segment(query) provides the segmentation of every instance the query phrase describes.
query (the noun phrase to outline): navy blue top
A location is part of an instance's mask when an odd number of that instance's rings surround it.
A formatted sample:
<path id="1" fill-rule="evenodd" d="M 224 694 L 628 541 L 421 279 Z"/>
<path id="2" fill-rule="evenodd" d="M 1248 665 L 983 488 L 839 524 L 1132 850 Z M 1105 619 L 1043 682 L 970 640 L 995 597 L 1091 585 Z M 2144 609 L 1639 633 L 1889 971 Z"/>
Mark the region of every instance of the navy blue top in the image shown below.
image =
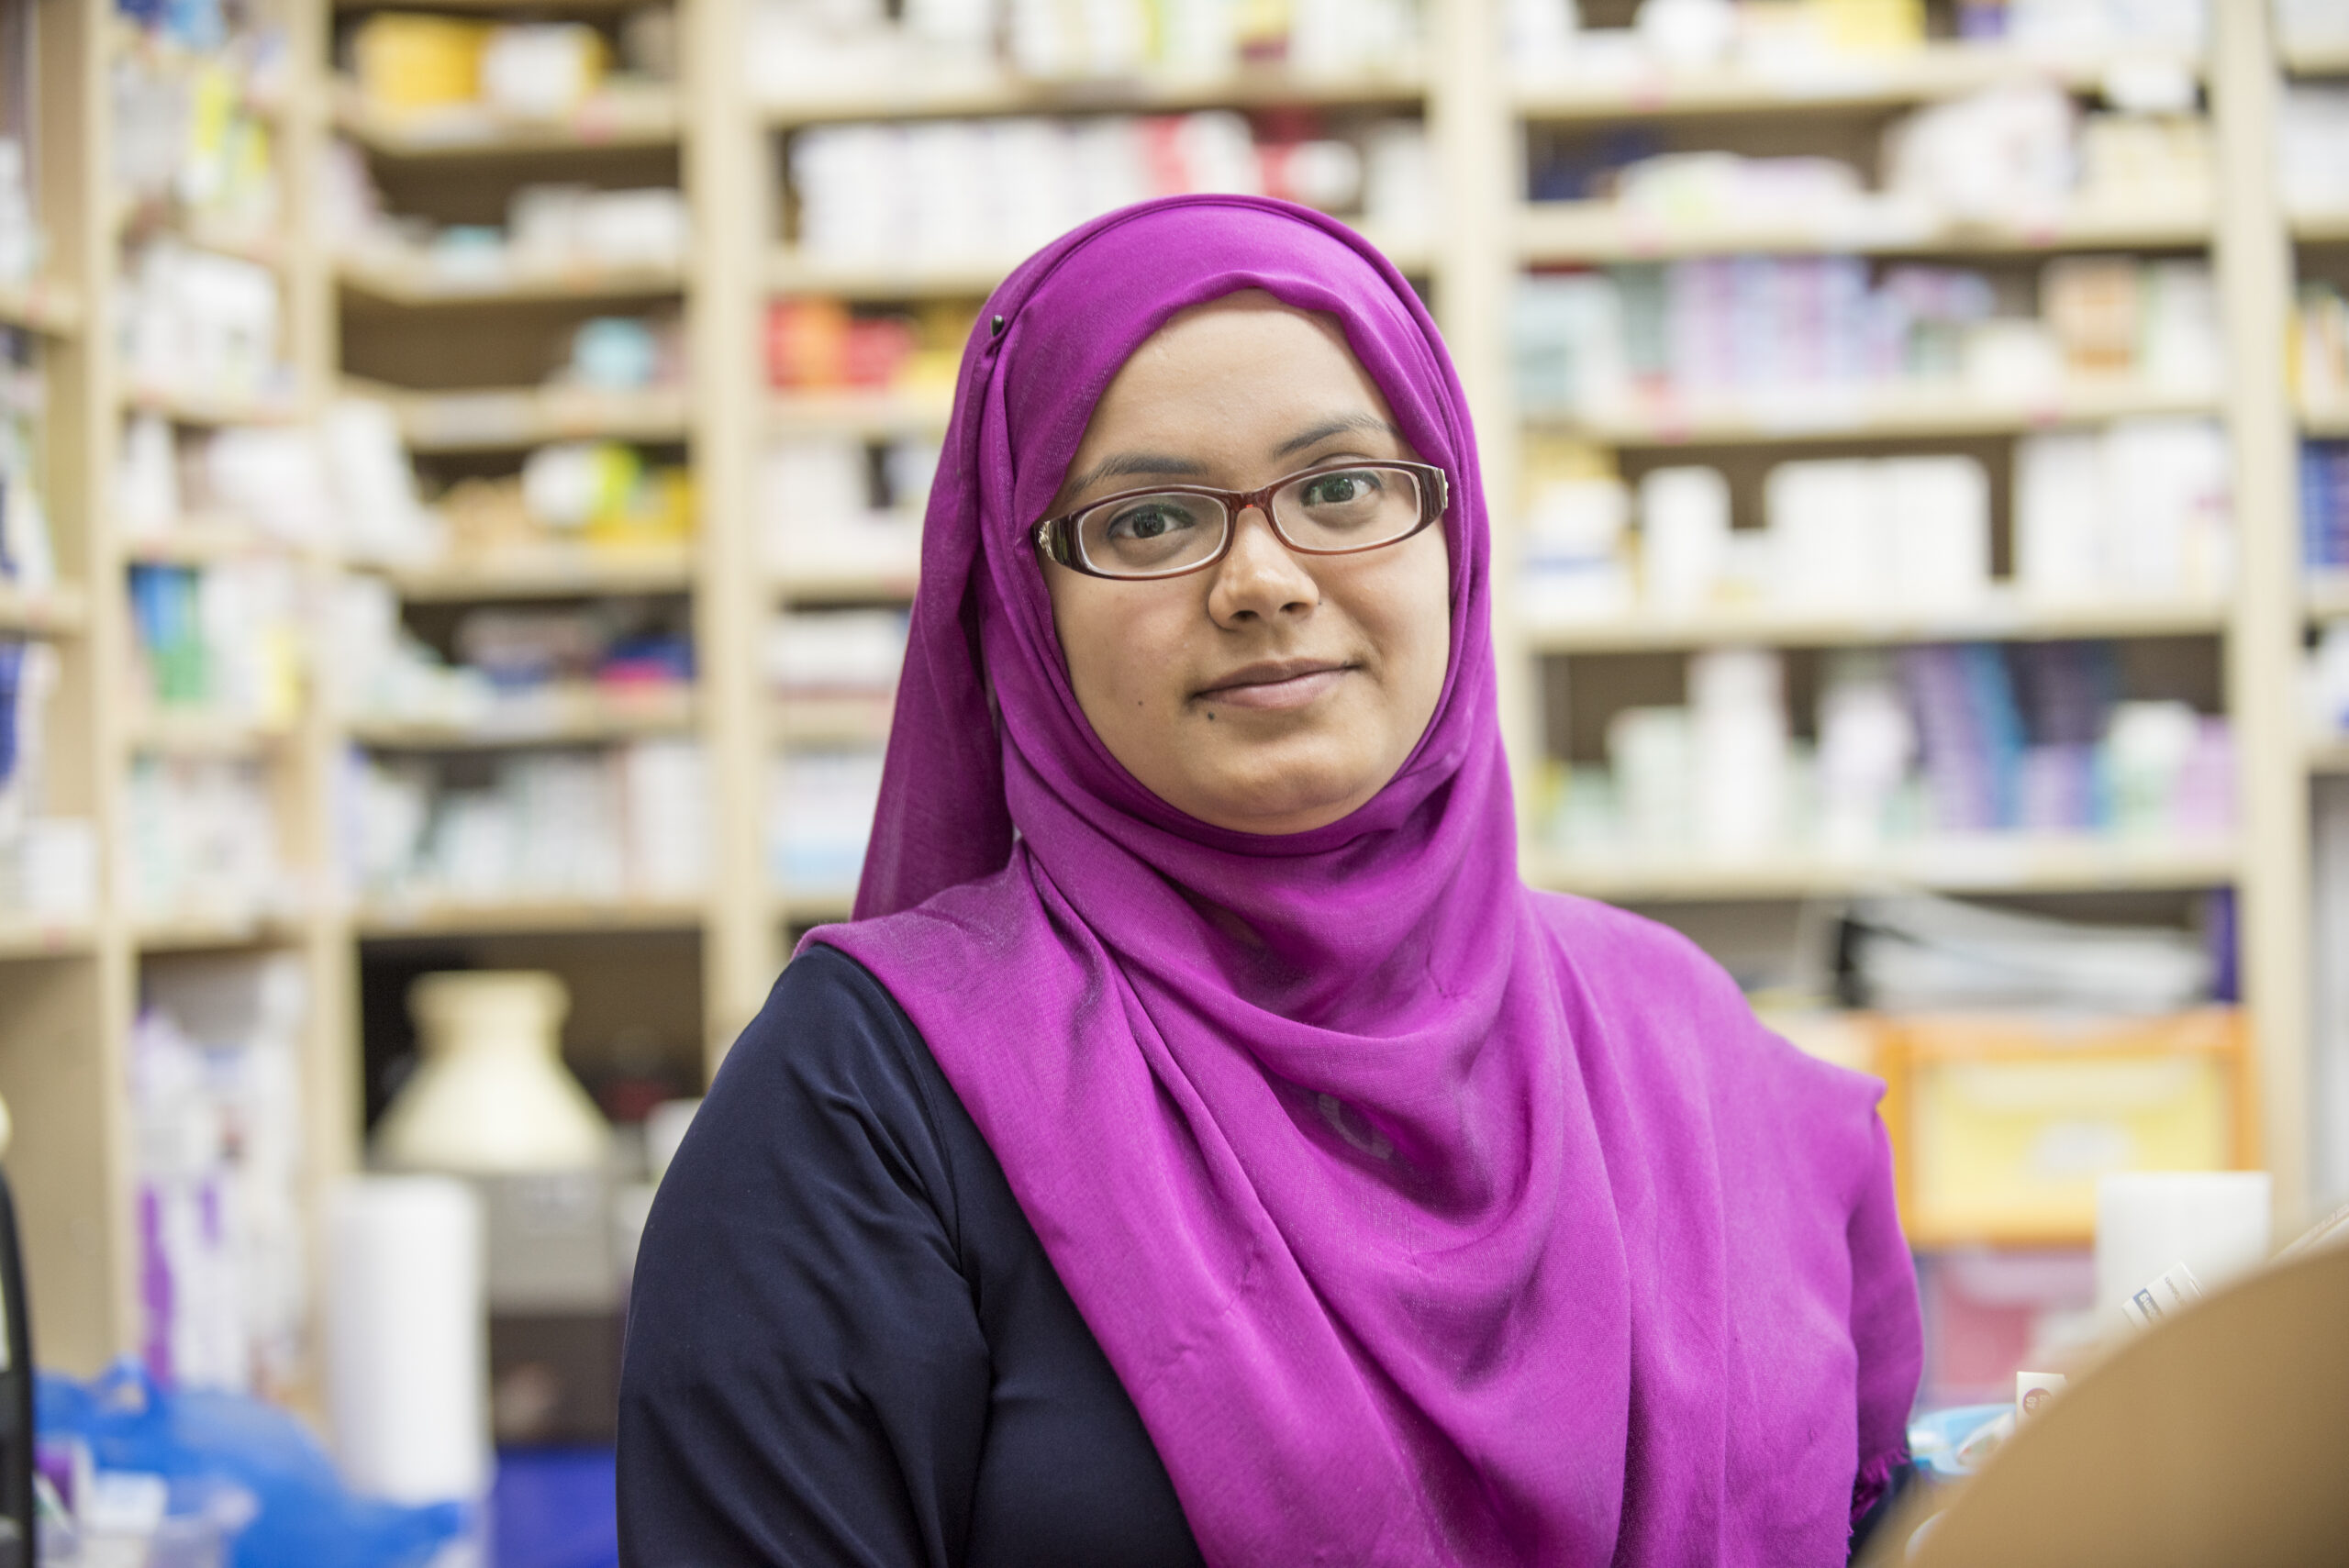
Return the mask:
<path id="1" fill-rule="evenodd" d="M 1174 1568 L 1201 1561 L 1164 1469 L 1130 1399 L 1052 1268 L 990 1151 L 910 1020 L 877 980 L 848 956 L 820 946 L 792 963 L 732 1050 L 662 1183 L 642 1241 L 630 1301 L 618 1426 L 618 1510 L 622 1562 L 633 1568 L 722 1568 L 755 1564 L 894 1568 Z"/>

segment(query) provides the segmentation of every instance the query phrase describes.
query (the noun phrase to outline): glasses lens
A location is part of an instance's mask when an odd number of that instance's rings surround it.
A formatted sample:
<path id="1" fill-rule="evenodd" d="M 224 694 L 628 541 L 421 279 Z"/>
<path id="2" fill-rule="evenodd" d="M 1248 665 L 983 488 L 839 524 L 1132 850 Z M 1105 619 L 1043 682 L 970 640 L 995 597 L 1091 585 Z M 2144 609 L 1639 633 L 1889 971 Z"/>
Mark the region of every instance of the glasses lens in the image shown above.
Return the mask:
<path id="1" fill-rule="evenodd" d="M 1210 559 L 1221 545 L 1227 519 L 1222 503 L 1209 497 L 1176 492 L 1130 497 L 1095 507 L 1078 515 L 1076 529 L 1085 562 L 1097 572 L 1112 575 L 1150 576 L 1181 570 Z"/>
<path id="2" fill-rule="evenodd" d="M 1418 478 L 1407 470 L 1375 465 L 1320 473 L 1293 482 L 1275 494 L 1275 510 L 1281 528 L 1299 545 L 1309 550 L 1346 550 L 1364 549 L 1393 541 L 1413 531 L 1421 518 L 1421 499 Z"/>

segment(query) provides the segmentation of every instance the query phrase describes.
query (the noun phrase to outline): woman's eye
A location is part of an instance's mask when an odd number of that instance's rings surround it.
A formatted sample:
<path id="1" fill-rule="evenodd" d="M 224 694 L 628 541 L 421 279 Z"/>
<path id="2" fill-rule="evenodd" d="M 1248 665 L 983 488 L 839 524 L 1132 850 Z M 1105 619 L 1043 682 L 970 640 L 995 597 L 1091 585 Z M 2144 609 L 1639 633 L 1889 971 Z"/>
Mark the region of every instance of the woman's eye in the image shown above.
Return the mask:
<path id="1" fill-rule="evenodd" d="M 1340 506 L 1354 503 L 1364 499 L 1378 488 L 1377 477 L 1366 472 L 1350 472 L 1321 476 L 1310 482 L 1306 490 L 1304 500 L 1310 506 Z"/>
<path id="2" fill-rule="evenodd" d="M 1193 519 L 1176 508 L 1160 503 L 1126 509 L 1110 519 L 1106 535 L 1113 540 L 1152 541 L 1192 525 Z"/>

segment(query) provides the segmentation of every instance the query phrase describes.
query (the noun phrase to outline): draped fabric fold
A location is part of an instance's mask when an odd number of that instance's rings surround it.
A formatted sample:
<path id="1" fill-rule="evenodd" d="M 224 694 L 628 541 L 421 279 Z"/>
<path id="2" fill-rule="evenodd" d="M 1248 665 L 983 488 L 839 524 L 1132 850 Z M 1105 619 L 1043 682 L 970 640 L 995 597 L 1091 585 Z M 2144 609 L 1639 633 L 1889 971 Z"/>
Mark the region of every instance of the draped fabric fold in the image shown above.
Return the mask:
<path id="1" fill-rule="evenodd" d="M 966 353 L 926 526 L 922 575 L 857 920 L 810 933 L 871 968 L 919 1026 L 1144 1419 L 1210 1563 L 1840 1562 L 1856 1473 L 1897 1451 L 1917 1371 L 1916 1306 L 1867 1081 L 1808 1060 L 1761 1029 L 1727 978 L 1679 938 L 1622 914 L 1523 886 L 1497 713 L 1487 509 L 1466 404 L 1433 324 L 1405 279 L 1342 224 L 1273 200 L 1208 195 L 1147 204 L 1097 219 L 1029 261 L 995 293 Z M 1351 817 L 1304 834 L 1264 838 L 1198 823 L 1151 795 L 1100 744 L 1072 694 L 1030 530 L 1060 486 L 1097 400 L 1130 352 L 1178 310 L 1249 288 L 1335 319 L 1418 455 L 1452 474 L 1450 669 L 1432 721 L 1396 778 Z"/>

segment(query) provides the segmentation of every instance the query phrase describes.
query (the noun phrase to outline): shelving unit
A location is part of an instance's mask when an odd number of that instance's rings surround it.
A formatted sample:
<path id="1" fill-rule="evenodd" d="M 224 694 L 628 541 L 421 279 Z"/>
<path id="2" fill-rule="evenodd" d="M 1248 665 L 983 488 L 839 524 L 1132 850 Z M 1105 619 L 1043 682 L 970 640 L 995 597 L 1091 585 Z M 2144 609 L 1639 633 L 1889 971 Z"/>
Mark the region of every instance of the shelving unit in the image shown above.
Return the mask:
<path id="1" fill-rule="evenodd" d="M 2232 445 L 2240 572 L 2227 600 L 2058 606 L 2005 599 L 1959 611 L 1744 610 L 1533 625 L 1510 594 L 1495 604 L 1504 702 L 1531 880 L 1659 910 L 1747 903 L 1790 922 L 1796 903 L 1897 887 L 2044 901 L 2133 896 L 2175 912 L 2206 889 L 2235 889 L 2268 1152 L 2288 1228 L 2307 1195 L 2308 779 L 2349 769 L 2342 746 L 2309 747 L 2292 700 L 2310 618 L 2349 613 L 2349 586 L 2300 581 L 2292 523 L 2292 444 L 2299 434 L 2349 436 L 2349 413 L 2294 409 L 2277 351 L 2292 250 L 2342 241 L 2338 217 L 2282 215 L 2272 184 L 2275 70 L 2262 6 L 2219 3 L 2212 58 L 2168 62 L 2208 92 L 2221 161 L 2210 213 L 2085 206 L 2041 220 L 1947 227 L 1870 210 L 1851 225 L 1656 225 L 1612 208 L 1527 201 L 1528 128 L 1629 121 L 1665 129 L 1874 117 L 2022 79 L 2092 93 L 2123 62 L 1938 44 L 1913 54 L 1805 70 L 1670 72 L 1573 86 L 1514 82 L 1502 49 L 1500 0 L 1444 0 L 1429 7 L 1423 72 L 1309 82 L 1255 67 L 1225 78 L 1039 83 L 999 79 L 758 103 L 742 69 L 749 0 L 679 0 L 680 83 L 618 91 L 554 121 L 381 115 L 331 72 L 332 37 L 383 0 L 285 0 L 299 48 L 289 96 L 273 110 L 289 180 L 308 179 L 339 133 L 386 174 L 477 193 L 549 178 L 680 184 L 694 234 L 687 267 L 472 273 L 419 252 L 337 258 L 299 221 L 261 251 L 284 278 L 295 376 L 282 400 L 219 399 L 129 389 L 102 333 L 121 290 L 106 111 L 112 18 L 91 0 L 11 0 L 37 7 L 41 34 L 41 200 L 53 247 L 40 284 L 0 291 L 0 321 L 44 334 L 50 394 L 49 470 L 62 583 L 39 595 L 0 589 L 0 633 L 54 639 L 66 663 L 55 725 L 55 809 L 89 816 L 110 849 L 127 831 L 126 766 L 139 750 L 262 758 L 280 788 L 302 903 L 234 918 L 137 919 L 108 874 L 90 921 L 0 920 L 0 1084 L 20 1131 L 9 1162 L 25 1212 L 47 1359 L 85 1370 L 139 1340 L 122 1058 L 146 956 L 192 951 L 281 948 L 302 954 L 316 1016 L 306 1063 L 313 1173 L 330 1176 L 358 1158 L 365 1078 L 360 1005 L 373 962 L 500 961 L 592 964 L 616 942 L 681 939 L 675 999 L 696 1073 L 714 1068 L 805 927 L 848 914 L 844 886 L 774 886 L 766 854 L 771 770 L 790 750 L 885 737 L 889 713 L 867 700 L 775 700 L 761 678 L 761 632 L 777 609 L 904 605 L 915 562 L 773 562 L 759 534 L 757 468 L 769 443 L 787 436 L 937 437 L 948 417 L 949 389 L 776 394 L 767 384 L 763 327 L 771 299 L 802 293 L 877 304 L 977 300 L 998 280 L 992 265 L 843 267 L 800 255 L 790 242 L 782 145 L 805 128 L 852 122 L 1301 107 L 1424 115 L 1444 213 L 1430 233 L 1389 250 L 1427 288 L 1473 404 L 1494 511 L 1499 580 L 1511 581 L 1519 453 L 1528 439 L 1563 432 L 1646 462 L 1978 445 L 2147 414 L 2222 416 Z M 2243 771 L 2240 832 L 2224 842 L 2164 846 L 2014 838 L 1907 843 L 1857 861 L 1799 851 L 1711 862 L 1559 856 L 1536 828 L 1541 760 L 1557 750 L 1550 675 L 1564 667 L 1579 703 L 1586 666 L 1733 644 L 1820 650 L 1963 640 L 2070 640 L 2192 641 L 2224 696 Z M 690 693 L 476 725 L 360 722 L 312 702 L 281 729 L 145 719 L 129 698 L 132 636 L 121 586 L 128 562 L 198 565 L 285 549 L 226 518 L 134 540 L 106 506 L 125 411 L 150 410 L 186 428 L 309 419 L 337 389 L 389 402 L 412 452 L 441 478 L 512 474 L 536 447 L 601 439 L 685 455 L 696 495 L 694 538 L 674 548 L 459 553 L 426 565 L 293 553 L 320 601 L 338 573 L 372 574 L 437 636 L 472 609 L 656 598 L 690 614 L 696 674 Z M 2070 250 L 2211 254 L 2230 352 L 2223 389 L 2099 381 L 1989 401 L 1952 386 L 1793 395 L 1767 407 L 1636 404 L 1591 418 L 1518 407 L 1510 364 L 1510 298 L 1528 269 L 1764 251 L 2031 263 Z M 488 767 L 513 751 L 694 736 L 708 769 L 709 884 L 698 897 L 480 903 L 360 898 L 335 864 L 330 784 L 356 751 Z M 618 314 L 673 302 L 684 311 L 688 384 L 622 396 L 467 377 L 394 379 L 365 360 L 370 331 L 515 343 L 607 306 Z M 622 0 L 429 0 L 437 13 L 614 22 Z M 2349 61 L 2293 60 L 2295 72 L 2349 71 Z"/>

